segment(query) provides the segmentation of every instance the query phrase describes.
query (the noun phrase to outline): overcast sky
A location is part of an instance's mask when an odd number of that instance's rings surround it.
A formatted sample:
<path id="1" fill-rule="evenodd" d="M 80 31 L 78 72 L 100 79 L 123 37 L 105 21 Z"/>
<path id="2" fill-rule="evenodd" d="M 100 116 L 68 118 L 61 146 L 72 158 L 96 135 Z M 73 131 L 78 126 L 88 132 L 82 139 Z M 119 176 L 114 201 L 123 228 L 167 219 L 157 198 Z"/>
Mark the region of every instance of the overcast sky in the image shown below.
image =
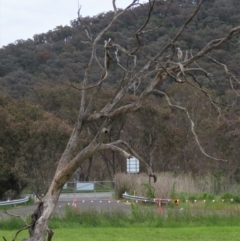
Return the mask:
<path id="1" fill-rule="evenodd" d="M 20 39 L 26 40 L 30 37 L 32 39 L 34 34 L 39 34 L 49 32 L 47 31 L 52 30 L 57 26 L 61 26 L 70 25 L 70 20 L 77 18 L 78 0 L 0 0 L 0 48 L 5 45 L 12 43 Z M 112 10 L 112 0 L 79 0 L 79 4 L 82 6 L 81 10 L 81 14 L 83 17 L 88 16 L 94 16 L 100 13 Z M 128 5 L 133 0 L 116 0 L 117 7 L 122 8 Z"/>

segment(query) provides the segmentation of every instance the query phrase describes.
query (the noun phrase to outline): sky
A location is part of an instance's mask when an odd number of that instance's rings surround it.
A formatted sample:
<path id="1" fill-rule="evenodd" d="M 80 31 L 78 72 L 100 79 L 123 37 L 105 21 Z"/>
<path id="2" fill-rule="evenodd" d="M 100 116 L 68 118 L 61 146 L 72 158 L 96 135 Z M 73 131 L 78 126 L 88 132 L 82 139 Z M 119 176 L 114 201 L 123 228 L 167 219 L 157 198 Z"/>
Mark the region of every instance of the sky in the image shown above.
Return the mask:
<path id="1" fill-rule="evenodd" d="M 57 26 L 63 26 L 70 25 L 70 21 L 77 18 L 78 4 L 81 5 L 81 14 L 83 17 L 88 16 L 94 16 L 100 13 L 113 10 L 112 5 L 112 0 L 0 0 L 0 48 L 21 39 L 25 40 L 32 39 L 34 35 L 49 32 L 47 31 L 52 30 Z M 116 0 L 116 4 L 118 8 L 123 8 L 130 4 L 133 0 Z"/>

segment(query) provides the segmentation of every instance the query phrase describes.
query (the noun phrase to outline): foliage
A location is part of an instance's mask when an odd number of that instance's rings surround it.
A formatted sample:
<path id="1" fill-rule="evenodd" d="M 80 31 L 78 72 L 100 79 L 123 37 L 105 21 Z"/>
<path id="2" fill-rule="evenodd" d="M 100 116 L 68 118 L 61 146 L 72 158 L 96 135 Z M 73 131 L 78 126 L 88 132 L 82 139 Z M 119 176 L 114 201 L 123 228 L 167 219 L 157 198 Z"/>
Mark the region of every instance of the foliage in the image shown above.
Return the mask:
<path id="1" fill-rule="evenodd" d="M 0 229 L 3 230 L 11 230 L 18 229 L 22 228 L 24 224 L 23 220 L 20 219 L 15 217 L 9 217 L 11 218 L 7 218 L 3 219 L 3 217 L 0 222 Z"/>
<path id="2" fill-rule="evenodd" d="M 230 198 L 234 198 L 234 195 L 239 196 L 240 191 L 240 187 L 238 183 L 231 181 L 231 176 L 223 178 L 220 183 L 221 188 L 220 192 L 216 192 L 215 183 L 214 179 L 213 174 L 209 173 L 204 176 L 201 175 L 199 176 L 188 174 L 183 174 L 177 175 L 173 173 L 166 172 L 162 172 L 157 174 L 158 182 L 152 183 L 155 193 L 155 197 L 166 198 L 174 198 L 179 199 L 184 202 L 186 199 L 193 200 L 213 200 L 216 196 L 221 202 L 221 196 L 228 191 L 233 196 Z M 142 183 L 147 183 L 148 179 L 147 175 L 142 173 L 137 175 L 131 175 L 123 173 L 118 173 L 115 177 L 116 183 L 115 190 L 120 197 L 125 191 L 132 195 L 134 190 L 137 196 L 147 196 L 148 189 L 144 188 L 143 187 Z"/>
<path id="3" fill-rule="evenodd" d="M 154 198 L 155 196 L 155 190 L 151 185 L 150 183 L 142 183 L 141 185 L 144 187 L 147 199 L 148 198 Z"/>
<path id="4" fill-rule="evenodd" d="M 170 197 L 172 198 L 176 198 L 177 193 L 176 190 L 176 182 L 174 182 L 170 193 Z"/>
<path id="5" fill-rule="evenodd" d="M 198 194 L 197 199 L 198 200 L 210 200 L 211 201 L 215 199 L 215 195 L 214 194 L 210 194 L 210 193 L 205 192 L 203 193 Z"/>
<path id="6" fill-rule="evenodd" d="M 231 201 L 233 200 L 235 202 L 240 203 L 240 197 L 238 195 L 231 193 L 227 192 L 225 193 L 220 197 L 224 200 Z"/>
<path id="7" fill-rule="evenodd" d="M 56 162 L 64 147 L 69 136 L 70 127 L 68 125 L 51 114 L 46 112 L 39 106 L 31 104 L 23 99 L 17 101 L 9 97 L 2 96 L 0 99 L 0 121 L 1 125 L 0 130 L 0 162 L 1 166 L 0 175 L 0 199 L 14 198 L 18 197 L 22 190 L 28 185 L 37 193 L 41 193 L 49 184 L 49 182 L 54 172 Z"/>

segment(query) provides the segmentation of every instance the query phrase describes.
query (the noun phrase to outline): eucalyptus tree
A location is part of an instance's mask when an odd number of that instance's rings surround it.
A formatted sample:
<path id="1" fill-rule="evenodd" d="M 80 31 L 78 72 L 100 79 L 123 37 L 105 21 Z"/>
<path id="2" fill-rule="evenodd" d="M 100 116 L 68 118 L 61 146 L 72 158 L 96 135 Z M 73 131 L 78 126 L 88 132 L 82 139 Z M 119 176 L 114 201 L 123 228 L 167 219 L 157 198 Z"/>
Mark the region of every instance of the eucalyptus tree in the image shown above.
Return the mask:
<path id="1" fill-rule="evenodd" d="M 80 13 L 80 7 L 78 13 L 78 24 L 81 25 L 92 47 L 91 52 L 91 56 L 85 70 L 83 79 L 80 86 L 73 86 L 81 91 L 80 100 L 75 100 L 80 102 L 78 116 L 65 150 L 59 160 L 54 177 L 48 190 L 32 216 L 32 220 L 31 224 L 27 226 L 30 231 L 30 237 L 23 240 L 36 241 L 52 240 L 53 231 L 48 228 L 48 223 L 59 198 L 62 188 L 71 175 L 75 172 L 80 165 L 96 153 L 106 150 L 118 152 L 126 158 L 133 156 L 137 157 L 146 167 L 147 174 L 156 180 L 156 176 L 153 172 L 152 167 L 134 150 L 130 146 L 127 142 L 120 139 L 110 142 L 108 136 L 116 121 L 129 113 L 138 111 L 146 102 L 151 95 L 155 95 L 165 99 L 170 108 L 177 108 L 185 113 L 189 121 L 192 134 L 202 154 L 211 160 L 220 161 L 225 161 L 220 158 L 213 157 L 204 150 L 195 131 L 194 123 L 187 109 L 172 100 L 160 87 L 170 79 L 174 80 L 176 85 L 187 85 L 189 77 L 194 80 L 193 87 L 198 89 L 203 92 L 219 114 L 221 114 L 219 106 L 211 97 L 207 90 L 199 84 L 196 74 L 202 75 L 206 78 L 211 78 L 211 74 L 202 68 L 197 61 L 200 59 L 211 62 L 219 66 L 221 63 L 210 57 L 210 53 L 221 46 L 232 38 L 237 36 L 240 31 L 240 26 L 230 29 L 224 33 L 222 38 L 214 39 L 209 42 L 199 51 L 190 51 L 188 57 L 178 61 L 176 54 L 177 43 L 183 33 L 196 15 L 200 10 L 203 3 L 208 1 L 201 0 L 192 6 L 193 11 L 191 15 L 186 17 L 185 23 L 178 29 L 173 37 L 168 39 L 165 45 L 160 45 L 154 51 L 155 55 L 145 55 L 142 51 L 143 44 L 151 46 L 150 36 L 155 32 L 159 30 L 167 17 L 173 1 L 161 1 L 149 0 L 147 4 L 149 8 L 145 19 L 141 27 L 137 29 L 133 37 L 136 43 L 135 47 L 130 49 L 119 44 L 116 39 L 104 39 L 105 34 L 108 32 L 117 20 L 124 16 L 125 12 L 134 10 L 139 4 L 138 0 L 129 0 L 130 4 L 124 9 L 118 9 L 116 0 L 112 0 L 113 12 L 113 16 L 109 23 L 94 37 L 91 31 L 91 26 L 85 25 Z M 101 94 L 106 82 L 111 78 L 111 73 L 115 68 L 119 68 L 122 74 L 120 78 L 115 80 L 114 88 L 112 90 L 112 94 L 101 109 L 97 110 L 95 106 L 101 98 Z M 155 22 L 154 28 L 151 18 L 156 3 L 161 3 L 165 10 L 165 15 L 161 17 L 161 21 Z M 238 81 L 226 67 L 222 65 L 231 81 Z M 84 135 L 87 142 L 79 151 L 79 141 Z M 90 125 L 97 123 L 98 129 L 88 135 Z M 125 96 L 130 93 L 133 93 L 131 100 L 125 101 Z M 91 76 L 94 76 L 94 81 L 97 74 L 99 76 L 98 80 L 94 82 Z M 101 51 L 104 57 L 98 58 Z"/>

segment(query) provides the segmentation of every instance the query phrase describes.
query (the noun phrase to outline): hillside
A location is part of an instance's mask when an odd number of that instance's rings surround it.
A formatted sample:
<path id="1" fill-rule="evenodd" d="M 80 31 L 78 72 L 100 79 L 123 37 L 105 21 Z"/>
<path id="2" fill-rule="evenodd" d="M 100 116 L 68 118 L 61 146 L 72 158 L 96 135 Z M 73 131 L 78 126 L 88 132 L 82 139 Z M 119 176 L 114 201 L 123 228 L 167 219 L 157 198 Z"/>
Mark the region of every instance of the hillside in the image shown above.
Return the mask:
<path id="1" fill-rule="evenodd" d="M 38 83 L 48 83 L 61 84 L 70 81 L 76 83 L 80 83 L 90 54 L 90 43 L 85 31 L 85 27 L 76 19 L 71 20 L 71 27 L 67 26 L 58 26 L 52 31 L 42 34 L 38 34 L 34 35 L 33 40 L 18 40 L 14 43 L 0 49 L 0 93 L 9 95 L 15 98 L 29 95 Z M 201 49 L 204 45 L 212 39 L 220 37 L 228 30 L 237 25 L 240 21 L 239 9 L 240 5 L 239 1 L 233 0 L 228 1 L 222 0 L 215 1 L 211 0 L 206 2 L 197 16 L 187 28 L 177 42 L 175 47 L 180 46 L 183 51 L 194 52 Z M 169 42 L 179 28 L 190 14 L 196 5 L 196 1 L 181 1 L 179 0 L 174 2 L 169 11 L 167 18 L 164 19 L 164 15 L 167 8 L 167 2 L 157 1 L 150 22 L 149 28 L 161 24 L 158 30 L 143 38 L 141 36 L 142 52 L 139 57 L 138 67 L 141 67 L 141 57 L 151 57 L 164 44 Z M 101 43 L 110 38 L 128 49 L 132 49 L 135 44 L 136 40 L 134 36 L 135 32 L 144 22 L 148 9 L 148 4 L 131 9 L 114 24 L 109 32 L 102 37 Z M 229 68 L 234 74 L 239 75 L 238 66 L 240 62 L 240 45 L 233 44 L 239 41 L 238 36 L 219 50 L 214 51 L 213 56 L 223 63 L 228 64 Z M 102 13 L 92 18 L 83 18 L 84 24 L 90 28 L 94 37 L 111 19 L 113 12 Z M 200 80 L 210 87 L 214 87 L 221 96 L 229 87 L 229 83 L 225 80 L 224 72 L 216 71 L 210 83 L 200 75 Z M 111 66 L 108 83 L 108 87 L 113 86 L 115 80 L 121 78 L 121 72 L 115 68 L 116 63 Z M 99 44 L 97 53 L 101 62 L 103 55 L 103 45 Z M 201 67 L 209 69 L 210 64 L 206 61 Z M 92 73 L 91 81 L 94 82 L 99 78 Z"/>

